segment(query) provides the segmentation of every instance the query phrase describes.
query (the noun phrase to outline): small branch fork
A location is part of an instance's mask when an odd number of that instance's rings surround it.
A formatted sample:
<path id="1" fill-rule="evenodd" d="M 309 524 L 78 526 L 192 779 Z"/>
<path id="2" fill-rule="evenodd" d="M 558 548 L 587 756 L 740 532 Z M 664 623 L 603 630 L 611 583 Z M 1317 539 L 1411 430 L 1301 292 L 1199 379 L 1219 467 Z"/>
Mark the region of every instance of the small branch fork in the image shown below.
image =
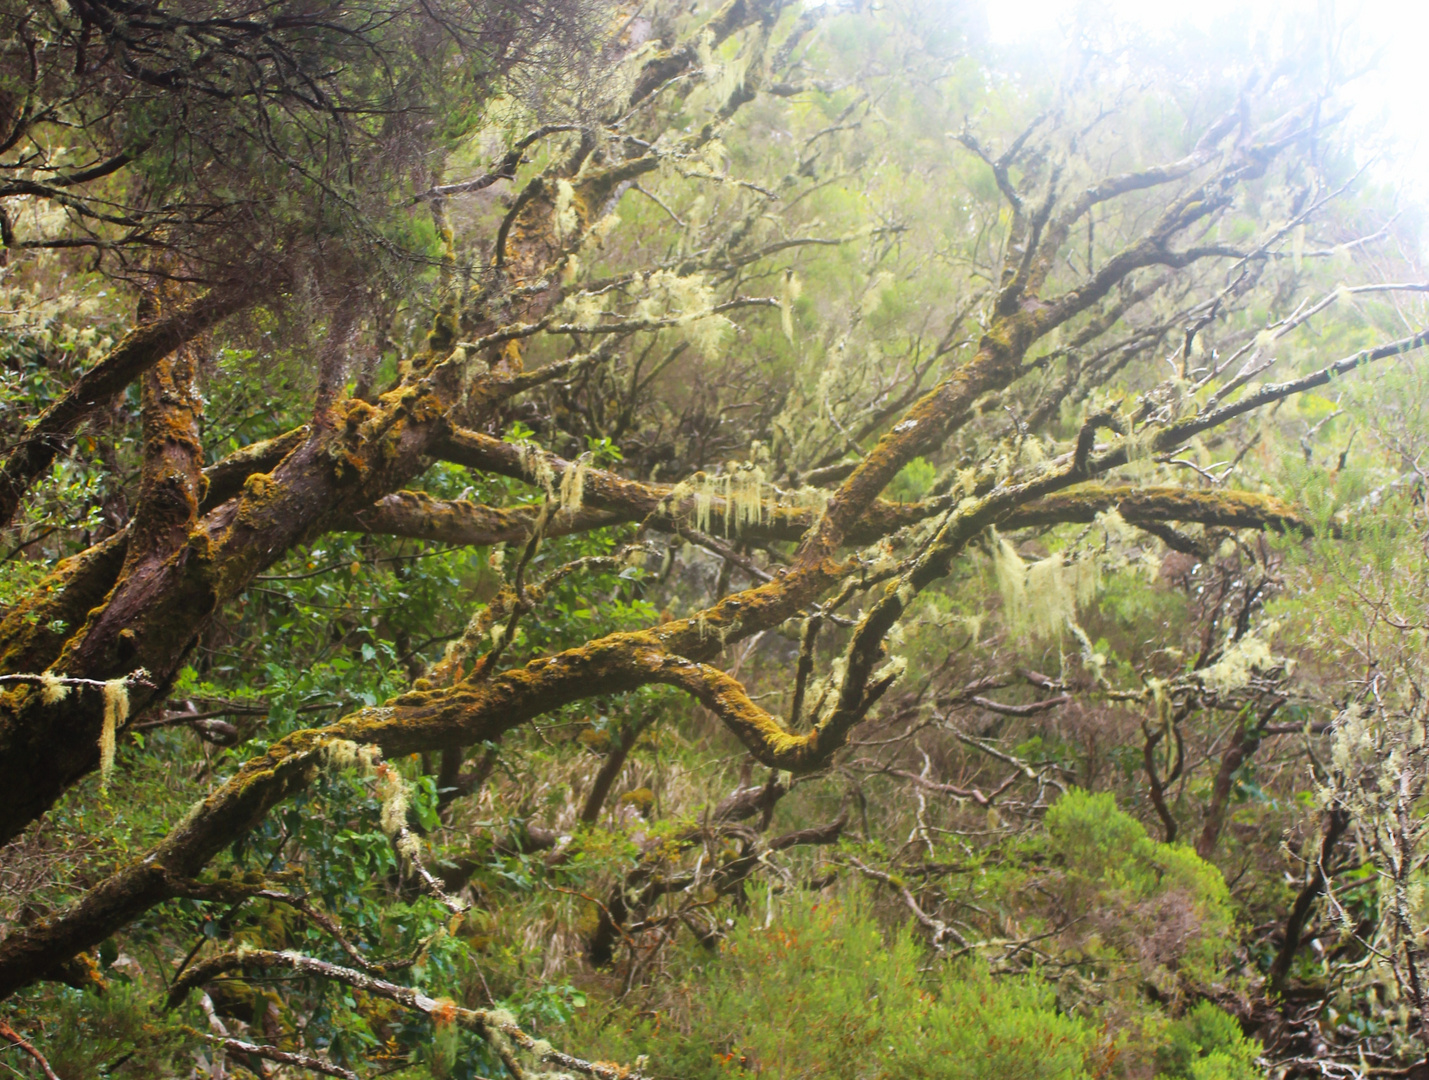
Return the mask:
<path id="1" fill-rule="evenodd" d="M 868 878 L 885 884 L 897 891 L 916 920 L 930 932 L 932 945 L 940 953 L 944 951 L 946 942 L 950 940 L 963 949 L 972 948 L 956 929 L 925 911 L 909 889 L 892 875 L 868 866 L 850 855 L 846 860 L 849 865 Z"/>
<path id="2" fill-rule="evenodd" d="M 418 990 L 348 968 L 289 951 L 242 949 L 200 962 L 172 986 L 168 998 L 170 1008 L 177 1006 L 194 988 L 231 971 L 253 969 L 283 969 L 308 977 L 327 978 L 425 1015 L 438 1025 L 454 1023 L 480 1035 L 497 1051 L 516 1080 L 524 1080 L 525 1073 L 504 1040 L 537 1057 L 539 1061 L 598 1080 L 647 1080 L 641 1074 L 610 1063 L 588 1061 L 551 1048 L 530 1036 L 502 1011 L 465 1009 L 446 999 L 432 999 Z"/>

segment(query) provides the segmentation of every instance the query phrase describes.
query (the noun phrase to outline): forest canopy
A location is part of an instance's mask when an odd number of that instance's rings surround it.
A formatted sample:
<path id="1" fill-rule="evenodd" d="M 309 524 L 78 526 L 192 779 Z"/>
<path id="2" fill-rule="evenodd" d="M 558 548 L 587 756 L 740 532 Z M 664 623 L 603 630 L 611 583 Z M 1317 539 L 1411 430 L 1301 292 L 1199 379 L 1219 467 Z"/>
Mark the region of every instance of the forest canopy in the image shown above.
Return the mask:
<path id="1" fill-rule="evenodd" d="M 18 1077 L 673 1078 L 1196 1080 L 1429 1075 L 1429 716 L 1423 665 L 1429 631 L 1429 335 L 1422 203 L 1384 179 L 1351 112 L 1356 78 L 1373 64 L 1330 13 L 1151 35 L 1087 3 L 1043 44 L 993 41 L 982 3 L 602 0 L 0 0 L 0 1064 Z"/>

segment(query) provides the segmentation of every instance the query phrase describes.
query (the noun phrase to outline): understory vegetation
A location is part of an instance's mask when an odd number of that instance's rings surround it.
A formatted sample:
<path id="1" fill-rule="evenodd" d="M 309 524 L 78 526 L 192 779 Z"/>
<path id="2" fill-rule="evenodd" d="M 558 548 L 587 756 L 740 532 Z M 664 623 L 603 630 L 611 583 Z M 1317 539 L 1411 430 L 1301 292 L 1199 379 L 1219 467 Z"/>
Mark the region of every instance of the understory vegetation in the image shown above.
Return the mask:
<path id="1" fill-rule="evenodd" d="M 982 4 L 403 0 L 0 0 L 0 1067 L 19 1077 L 283 1077 L 961 1080 L 1226 1080 L 1421 1076 L 1429 1047 L 1429 702 L 1429 397 L 1422 208 L 1365 160 L 1345 96 L 1367 55 L 1329 14 L 1151 37 L 1086 4 L 1058 46 L 991 42 Z"/>

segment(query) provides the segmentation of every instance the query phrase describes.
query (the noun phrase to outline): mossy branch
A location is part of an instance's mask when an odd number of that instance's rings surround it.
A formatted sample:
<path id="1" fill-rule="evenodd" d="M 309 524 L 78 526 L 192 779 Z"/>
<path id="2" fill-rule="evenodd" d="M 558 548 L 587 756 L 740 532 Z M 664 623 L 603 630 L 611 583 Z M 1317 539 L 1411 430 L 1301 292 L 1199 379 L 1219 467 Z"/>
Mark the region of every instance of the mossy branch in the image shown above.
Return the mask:
<path id="1" fill-rule="evenodd" d="M 453 1023 L 479 1034 L 501 1052 L 497 1037 L 504 1037 L 541 1062 L 600 1080 L 643 1080 L 640 1073 L 609 1063 L 588 1061 L 556 1050 L 526 1033 L 504 1009 L 474 1010 L 460 1007 L 448 999 L 433 999 L 420 990 L 294 952 L 242 948 L 196 964 L 170 988 L 168 999 L 171 1008 L 180 1004 L 190 991 L 219 976 L 232 971 L 255 970 L 286 970 L 302 976 L 326 979 L 393 1002 L 410 1011 L 423 1014 L 439 1025 Z M 520 1075 L 519 1064 L 510 1060 L 508 1067 L 517 1066 L 513 1075 Z"/>
<path id="2" fill-rule="evenodd" d="M 31 423 L 0 468 L 0 527 L 12 522 L 25 491 L 49 466 L 59 452 L 66 447 L 80 424 L 150 367 L 185 342 L 248 304 L 248 292 L 236 288 L 216 289 L 181 306 L 166 317 L 131 330 L 104 358 L 82 375 L 67 392 Z"/>

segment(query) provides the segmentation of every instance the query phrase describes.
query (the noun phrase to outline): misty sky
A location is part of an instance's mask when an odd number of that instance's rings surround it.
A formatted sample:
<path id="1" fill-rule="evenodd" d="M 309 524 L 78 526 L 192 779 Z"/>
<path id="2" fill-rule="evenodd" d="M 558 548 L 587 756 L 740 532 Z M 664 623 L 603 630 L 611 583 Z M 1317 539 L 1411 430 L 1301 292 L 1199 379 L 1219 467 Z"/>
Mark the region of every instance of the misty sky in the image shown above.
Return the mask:
<path id="1" fill-rule="evenodd" d="M 1118 17 L 1146 28 L 1152 35 L 1173 34 L 1188 26 L 1210 31 L 1232 19 L 1253 29 L 1281 12 L 1312 19 L 1327 11 L 1344 30 L 1347 40 L 1358 42 L 1365 52 L 1378 48 L 1380 60 L 1373 71 L 1356 81 L 1349 95 L 1355 107 L 1351 125 L 1393 145 L 1381 148 L 1372 171 L 1413 188 L 1424 202 L 1429 202 L 1429 70 L 1423 47 L 1429 36 L 1429 0 L 1135 0 L 1094 0 L 1097 6 L 1111 9 Z M 1057 25 L 1085 0 L 985 0 L 989 26 L 995 40 L 1010 44 L 1039 34 L 1056 34 Z"/>

